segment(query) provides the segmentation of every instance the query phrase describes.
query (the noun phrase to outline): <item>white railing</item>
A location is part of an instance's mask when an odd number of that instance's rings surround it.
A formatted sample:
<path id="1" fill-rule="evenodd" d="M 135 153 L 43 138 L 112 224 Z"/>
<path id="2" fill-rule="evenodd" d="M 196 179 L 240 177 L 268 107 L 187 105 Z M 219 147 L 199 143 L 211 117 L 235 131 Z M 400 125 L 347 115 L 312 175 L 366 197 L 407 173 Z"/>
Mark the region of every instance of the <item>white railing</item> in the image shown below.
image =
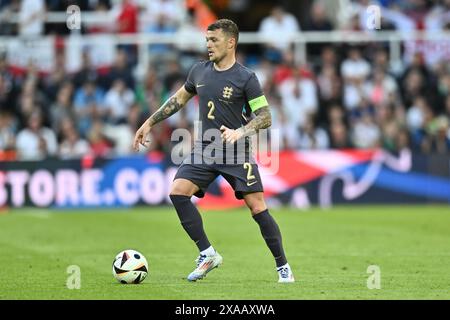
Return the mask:
<path id="1" fill-rule="evenodd" d="M 425 31 L 407 32 L 390 31 L 360 32 L 336 30 L 328 32 L 300 32 L 292 35 L 288 40 L 294 45 L 295 51 L 295 62 L 300 63 L 306 61 L 306 44 L 311 43 L 360 43 L 389 42 L 390 58 L 391 62 L 396 63 L 401 60 L 401 43 L 405 41 L 433 41 L 438 43 L 443 42 L 450 43 L 450 32 Z M 149 60 L 148 44 L 172 44 L 176 45 L 185 44 L 200 44 L 204 43 L 204 33 L 201 32 L 188 34 L 181 32 L 172 34 L 151 34 L 147 33 L 129 34 L 114 34 L 112 37 L 117 45 L 135 44 L 139 46 L 138 61 L 138 66 L 145 69 Z M 276 42 L 277 35 L 263 35 L 257 32 L 241 32 L 239 38 L 239 44 L 262 44 L 270 42 Z M 90 41 L 90 38 L 98 44 L 98 34 L 90 35 L 91 34 L 80 35 L 78 30 L 73 30 L 69 37 L 83 37 L 84 40 Z M 8 41 L 22 39 L 19 37 L 5 37 L 0 37 L 0 49 L 6 45 Z M 59 18 L 66 17 L 66 14 L 52 14 L 54 22 L 60 22 Z M 34 42 L 39 39 L 33 38 Z"/>

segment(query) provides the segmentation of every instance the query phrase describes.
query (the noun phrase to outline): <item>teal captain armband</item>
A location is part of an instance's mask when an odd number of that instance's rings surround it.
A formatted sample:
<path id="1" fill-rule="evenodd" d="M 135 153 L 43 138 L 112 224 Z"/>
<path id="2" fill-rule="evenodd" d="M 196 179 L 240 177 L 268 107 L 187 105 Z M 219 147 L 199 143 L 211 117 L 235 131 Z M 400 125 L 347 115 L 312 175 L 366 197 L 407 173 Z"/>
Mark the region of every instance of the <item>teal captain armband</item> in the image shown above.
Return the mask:
<path id="1" fill-rule="evenodd" d="M 249 101 L 249 105 L 252 111 L 253 112 L 263 107 L 268 106 L 268 103 L 266 97 L 263 95 Z"/>

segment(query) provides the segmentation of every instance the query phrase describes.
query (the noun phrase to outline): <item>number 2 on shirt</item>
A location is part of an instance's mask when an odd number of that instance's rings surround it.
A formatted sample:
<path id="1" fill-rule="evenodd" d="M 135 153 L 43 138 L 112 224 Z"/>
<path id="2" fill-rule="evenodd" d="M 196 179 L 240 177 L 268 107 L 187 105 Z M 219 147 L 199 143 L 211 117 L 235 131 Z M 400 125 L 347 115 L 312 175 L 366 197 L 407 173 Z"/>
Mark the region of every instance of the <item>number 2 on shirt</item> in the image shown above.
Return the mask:
<path id="1" fill-rule="evenodd" d="M 213 115 L 215 108 L 214 102 L 210 100 L 207 105 L 210 110 L 207 115 L 208 119 L 210 119 L 214 120 L 215 118 L 215 116 Z"/>

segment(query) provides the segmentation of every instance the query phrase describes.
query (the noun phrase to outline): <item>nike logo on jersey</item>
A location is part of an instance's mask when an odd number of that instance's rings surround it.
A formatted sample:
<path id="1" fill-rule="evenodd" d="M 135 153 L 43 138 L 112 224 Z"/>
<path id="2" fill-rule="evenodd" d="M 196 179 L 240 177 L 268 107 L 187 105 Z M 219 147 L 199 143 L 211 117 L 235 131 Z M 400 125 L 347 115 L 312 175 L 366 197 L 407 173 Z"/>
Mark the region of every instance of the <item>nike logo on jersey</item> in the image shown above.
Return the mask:
<path id="1" fill-rule="evenodd" d="M 251 182 L 252 183 L 247 182 L 247 186 L 250 186 L 257 183 L 259 181 L 255 181 Z"/>
<path id="2" fill-rule="evenodd" d="M 205 86 L 205 84 L 197 84 L 196 87 L 199 88 Z"/>

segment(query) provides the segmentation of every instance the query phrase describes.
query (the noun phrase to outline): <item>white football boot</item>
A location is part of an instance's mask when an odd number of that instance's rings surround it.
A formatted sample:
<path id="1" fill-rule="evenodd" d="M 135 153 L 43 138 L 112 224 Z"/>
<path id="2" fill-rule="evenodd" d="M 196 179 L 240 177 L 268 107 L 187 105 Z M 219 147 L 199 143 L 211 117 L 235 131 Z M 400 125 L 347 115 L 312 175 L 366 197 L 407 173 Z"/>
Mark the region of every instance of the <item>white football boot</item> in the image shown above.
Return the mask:
<path id="1" fill-rule="evenodd" d="M 276 268 L 277 271 L 279 275 L 279 278 L 278 283 L 291 283 L 295 282 L 295 280 L 291 269 L 288 263 L 284 265 L 284 266 Z"/>
<path id="2" fill-rule="evenodd" d="M 195 281 L 203 278 L 206 277 L 206 274 L 215 268 L 219 267 L 222 264 L 223 260 L 222 256 L 218 253 L 217 252 L 213 255 L 209 256 L 204 255 L 200 255 L 195 261 L 196 261 L 197 265 L 196 269 L 188 275 L 187 279 L 190 281 Z"/>

